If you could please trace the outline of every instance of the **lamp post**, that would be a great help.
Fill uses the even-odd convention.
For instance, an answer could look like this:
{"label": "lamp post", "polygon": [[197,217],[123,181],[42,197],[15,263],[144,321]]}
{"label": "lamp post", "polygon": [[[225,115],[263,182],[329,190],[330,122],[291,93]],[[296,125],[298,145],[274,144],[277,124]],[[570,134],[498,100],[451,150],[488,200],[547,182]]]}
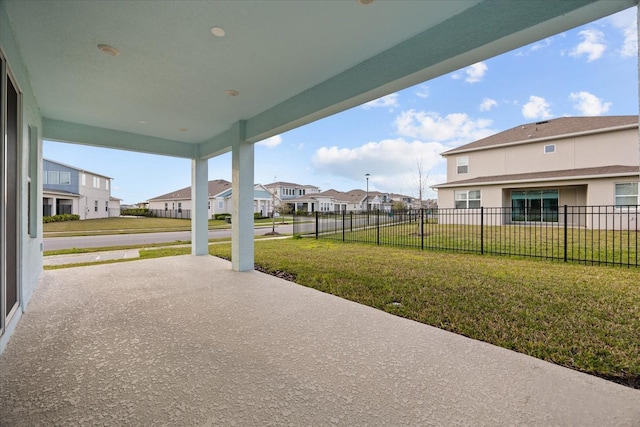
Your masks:
{"label": "lamp post", "polygon": [[367,213],[369,210],[368,197],[369,187],[369,183],[368,185],[370,173],[366,173],[368,174],[365,174],[366,180],[366,207]]}

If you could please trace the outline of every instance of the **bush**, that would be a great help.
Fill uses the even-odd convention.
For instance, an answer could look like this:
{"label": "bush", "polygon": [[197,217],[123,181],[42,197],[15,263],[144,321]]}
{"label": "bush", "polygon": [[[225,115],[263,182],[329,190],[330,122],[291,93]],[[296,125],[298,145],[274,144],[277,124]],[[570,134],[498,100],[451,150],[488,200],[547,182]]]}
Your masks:
{"label": "bush", "polygon": [[79,215],[71,214],[59,214],[61,215],[48,216],[44,216],[43,219],[43,223],[60,222],[67,221],[80,220],[80,216]]}
{"label": "bush", "polygon": [[151,216],[149,209],[145,208],[129,208],[131,209],[127,209],[121,210],[121,216]]}
{"label": "bush", "polygon": [[259,212],[255,212],[254,215],[254,220],[267,218],[269,218],[263,215]]}
{"label": "bush", "polygon": [[225,220],[226,217],[231,217],[231,214],[229,213],[217,213],[219,214],[214,214],[213,217],[214,220]]}

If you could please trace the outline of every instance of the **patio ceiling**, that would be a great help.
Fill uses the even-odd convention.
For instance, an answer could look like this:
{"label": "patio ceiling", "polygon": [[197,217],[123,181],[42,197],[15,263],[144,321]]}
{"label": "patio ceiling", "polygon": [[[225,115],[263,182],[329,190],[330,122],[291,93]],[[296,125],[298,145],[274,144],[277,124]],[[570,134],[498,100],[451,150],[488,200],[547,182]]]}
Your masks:
{"label": "patio ceiling", "polygon": [[[255,142],[518,47],[633,6],[637,0],[493,1],[466,0],[450,1],[376,1],[366,5],[356,0],[342,1],[58,1],[9,0],[4,3],[43,118],[43,138],[191,158],[206,158],[230,150],[230,128],[239,121],[245,121],[246,140]],[[103,43],[119,50],[119,56],[109,56],[97,48]],[[216,25],[225,31],[225,37],[215,37],[210,29]],[[238,97],[224,94],[229,90],[239,91]]]}

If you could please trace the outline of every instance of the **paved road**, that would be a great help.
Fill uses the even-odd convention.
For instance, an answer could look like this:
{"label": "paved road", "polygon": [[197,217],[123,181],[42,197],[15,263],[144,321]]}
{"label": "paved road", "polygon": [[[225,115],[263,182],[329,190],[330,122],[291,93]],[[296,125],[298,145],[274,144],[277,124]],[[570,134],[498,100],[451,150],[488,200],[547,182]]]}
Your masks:
{"label": "paved road", "polygon": [[[188,231],[170,232],[128,234],[89,236],[63,237],[52,237],[44,239],[44,251],[76,248],[80,248],[103,247],[129,245],[173,242],[178,240],[187,241],[191,241],[191,233]],[[231,229],[223,230],[209,230],[209,238],[214,238],[231,237]],[[292,234],[292,225],[276,225],[276,231],[282,234]],[[254,228],[254,235],[263,235],[271,231],[271,227]]]}

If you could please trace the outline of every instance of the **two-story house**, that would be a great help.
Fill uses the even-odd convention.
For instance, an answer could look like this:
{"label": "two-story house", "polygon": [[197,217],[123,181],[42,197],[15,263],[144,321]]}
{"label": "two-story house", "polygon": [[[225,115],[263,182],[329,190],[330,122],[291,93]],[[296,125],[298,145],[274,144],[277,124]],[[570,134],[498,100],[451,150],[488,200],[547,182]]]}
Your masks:
{"label": "two-story house", "polygon": [[639,159],[638,144],[638,116],[608,116],[604,117],[565,117],[521,125],[442,153],[447,162],[447,182],[433,187],[438,190],[438,207],[444,208],[466,209],[484,207],[511,207],[511,213],[502,217],[502,222],[559,222],[559,206],[614,206],[623,210],[625,206],[638,204]]}
{"label": "two-story house", "polygon": [[119,199],[111,197],[111,177],[84,170],[48,159],[43,159],[43,216],[52,216],[58,214],[74,214],[79,215],[81,220],[88,219],[105,218],[119,215],[119,206],[116,210],[116,205],[119,205]]}

